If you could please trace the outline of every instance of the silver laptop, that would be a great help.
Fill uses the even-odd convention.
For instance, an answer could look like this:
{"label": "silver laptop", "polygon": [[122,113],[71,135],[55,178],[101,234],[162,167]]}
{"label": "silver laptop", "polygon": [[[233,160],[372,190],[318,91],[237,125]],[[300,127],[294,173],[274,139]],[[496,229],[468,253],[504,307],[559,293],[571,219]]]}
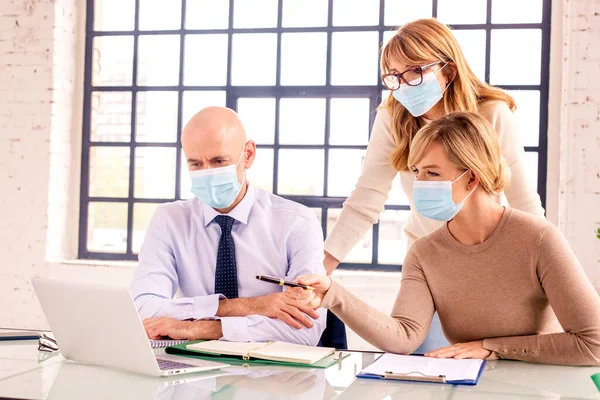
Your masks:
{"label": "silver laptop", "polygon": [[56,339],[61,352],[65,358],[84,363],[103,366],[156,376],[167,376],[176,374],[214,370],[229,366],[221,363],[180,357],[164,354],[156,355],[152,349],[128,289],[123,287],[116,287],[33,278],[32,282],[51,329]]}

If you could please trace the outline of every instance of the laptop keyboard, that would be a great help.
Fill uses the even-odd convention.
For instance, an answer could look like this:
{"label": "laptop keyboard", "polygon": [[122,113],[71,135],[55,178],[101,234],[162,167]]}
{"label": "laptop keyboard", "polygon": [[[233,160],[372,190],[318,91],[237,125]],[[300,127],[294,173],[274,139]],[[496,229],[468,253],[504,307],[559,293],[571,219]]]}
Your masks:
{"label": "laptop keyboard", "polygon": [[178,369],[194,367],[193,365],[166,360],[158,358],[157,359],[158,365],[161,370],[167,370]]}

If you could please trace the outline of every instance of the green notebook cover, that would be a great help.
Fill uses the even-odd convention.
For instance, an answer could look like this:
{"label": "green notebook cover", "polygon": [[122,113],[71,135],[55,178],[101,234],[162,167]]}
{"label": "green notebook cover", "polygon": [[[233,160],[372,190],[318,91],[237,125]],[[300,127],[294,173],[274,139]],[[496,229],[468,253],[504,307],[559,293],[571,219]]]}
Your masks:
{"label": "green notebook cover", "polygon": [[[213,355],[201,353],[187,349],[187,345],[202,342],[204,340],[200,340],[167,347],[165,352],[169,354],[199,359],[217,361],[233,365],[281,365],[308,368],[317,368],[324,369],[336,364],[340,361],[336,358],[338,351],[329,356],[322,359],[313,364],[304,364],[267,360],[257,359],[243,360],[242,357]],[[351,354],[345,353],[342,358],[345,358]]]}
{"label": "green notebook cover", "polygon": [[591,378],[599,391],[600,391],[600,373],[599,373],[592,375]]}

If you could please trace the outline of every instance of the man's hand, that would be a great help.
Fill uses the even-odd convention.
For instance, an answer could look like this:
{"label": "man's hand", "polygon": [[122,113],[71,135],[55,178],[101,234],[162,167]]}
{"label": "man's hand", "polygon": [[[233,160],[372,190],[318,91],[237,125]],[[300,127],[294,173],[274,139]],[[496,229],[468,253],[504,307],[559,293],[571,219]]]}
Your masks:
{"label": "man's hand", "polygon": [[196,335],[195,328],[192,321],[181,321],[167,317],[161,317],[157,318],[144,319],[143,323],[144,327],[149,338],[157,341],[163,337],[169,337],[178,340],[183,339],[194,340]]}
{"label": "man's hand", "polygon": [[441,348],[425,354],[426,357],[439,358],[469,359],[487,359],[493,352],[483,348],[483,341],[476,341],[472,342],[455,344],[451,346]]}
{"label": "man's hand", "polygon": [[314,323],[305,314],[309,315],[312,319],[318,319],[319,315],[313,308],[306,304],[300,304],[293,293],[289,291],[279,293],[275,293],[253,298],[253,308],[255,313],[273,318],[279,319],[291,326],[297,329],[301,329],[303,325],[310,329]]}
{"label": "man's hand", "polygon": [[181,321],[168,317],[149,318],[143,321],[144,328],[149,339],[159,340],[163,337],[169,337],[176,340],[185,339],[189,340],[208,339],[218,339],[222,337],[221,321]]}

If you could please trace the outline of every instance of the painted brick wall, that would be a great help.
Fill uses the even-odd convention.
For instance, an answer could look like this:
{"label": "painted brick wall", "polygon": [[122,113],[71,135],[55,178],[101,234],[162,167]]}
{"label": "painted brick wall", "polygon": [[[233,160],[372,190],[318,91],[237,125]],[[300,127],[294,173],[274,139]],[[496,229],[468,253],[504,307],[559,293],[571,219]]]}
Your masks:
{"label": "painted brick wall", "polygon": [[561,118],[561,150],[559,194],[559,225],[567,238],[596,288],[600,291],[600,240],[596,238],[594,231],[600,227],[600,80],[598,76],[600,72],[600,0],[566,0],[563,5],[562,87]]}
{"label": "painted brick wall", "polygon": [[29,283],[32,276],[43,273],[48,255],[58,256],[65,238],[66,213],[69,198],[67,190],[70,174],[73,96],[74,57],[77,17],[75,0],[32,0],[26,1],[8,0],[0,3],[0,194],[0,252],[2,259],[0,266],[0,304],[8,305],[0,307],[0,326],[35,326],[46,325]]}

